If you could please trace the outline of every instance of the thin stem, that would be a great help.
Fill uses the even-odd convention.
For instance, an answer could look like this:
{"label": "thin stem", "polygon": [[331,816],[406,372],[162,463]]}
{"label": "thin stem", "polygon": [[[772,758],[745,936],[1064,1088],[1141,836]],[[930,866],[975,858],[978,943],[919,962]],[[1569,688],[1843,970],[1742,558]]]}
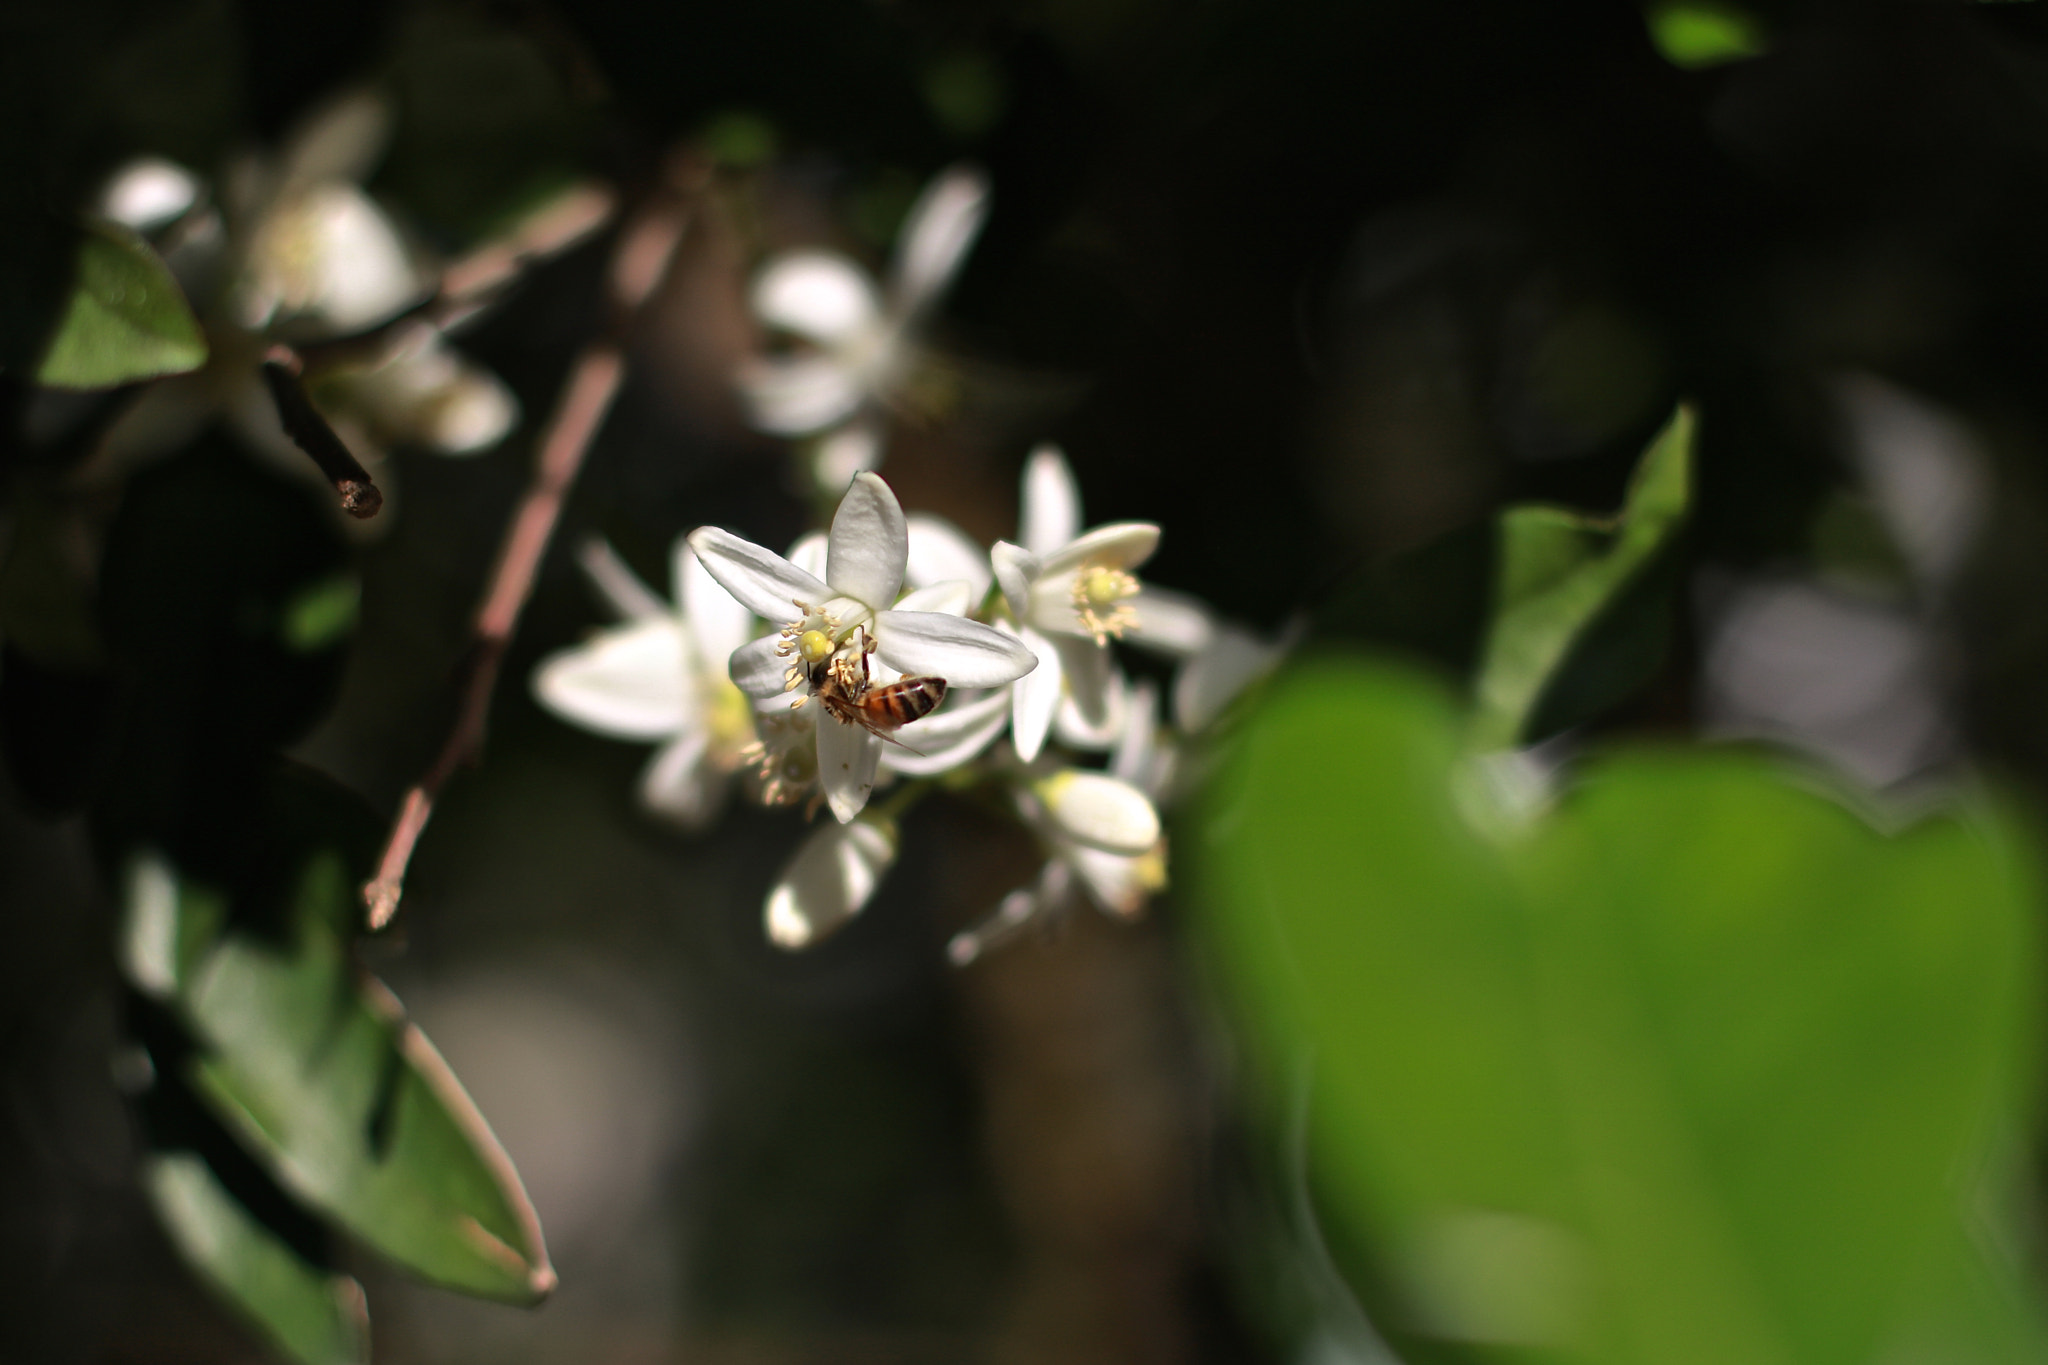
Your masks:
{"label": "thin stem", "polygon": [[363,520],[376,515],[384,500],[372,479],[312,403],[303,383],[303,364],[298,354],[285,344],[272,345],[259,367],[285,432],[311,458],[338,493],[343,512]]}
{"label": "thin stem", "polygon": [[371,930],[382,929],[398,910],[406,868],[442,788],[460,767],[475,761],[483,741],[491,696],[502,659],[526,603],[570,489],[620,387],[624,373],[624,341],[629,325],[663,278],[686,227],[695,193],[709,174],[705,164],[691,157],[677,164],[669,179],[623,228],[612,257],[609,294],[610,316],[604,332],[580,352],[540,441],[533,477],[510,522],[475,618],[454,721],[443,746],[421,779],[406,792],[373,878],[362,889]]}

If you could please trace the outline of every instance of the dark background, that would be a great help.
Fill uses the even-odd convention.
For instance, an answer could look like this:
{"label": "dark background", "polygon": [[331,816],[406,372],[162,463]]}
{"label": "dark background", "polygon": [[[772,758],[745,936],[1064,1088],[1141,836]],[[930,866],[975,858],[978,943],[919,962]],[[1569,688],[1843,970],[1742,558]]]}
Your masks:
{"label": "dark background", "polygon": [[[368,79],[398,96],[399,134],[372,186],[430,246],[457,252],[547,185],[591,174],[635,193],[682,139],[722,156],[714,199],[637,339],[629,387],[594,449],[500,688],[484,767],[459,778],[417,861],[400,939],[366,949],[462,1072],[530,1180],[565,1286],[538,1316],[459,1303],[365,1274],[382,1360],[593,1360],[1280,1359],[1292,1327],[1265,1188],[1234,1117],[1230,1060],[1165,901],[1136,928],[1080,916],[966,974],[943,969],[942,943],[1033,870],[1022,838],[970,808],[923,809],[905,831],[909,853],[861,920],[816,953],[788,958],[760,941],[757,905],[800,827],[748,809],[700,843],[651,827],[630,803],[642,751],[568,730],[527,700],[531,665],[603,619],[564,547],[602,532],[658,587],[673,537],[710,522],[780,545],[806,524],[779,445],[746,432],[723,376],[756,339],[741,304],[748,271],[769,248],[825,241],[880,263],[900,212],[930,173],[965,158],[990,173],[994,209],[938,331],[954,367],[944,398],[899,425],[885,473],[910,509],[940,510],[986,542],[1014,527],[1016,471],[1036,440],[1060,441],[1079,475],[1089,520],[1155,519],[1166,537],[1147,574],[1264,631],[1299,619],[1313,644],[1372,639],[1459,666],[1485,603],[1479,524],[1512,499],[1612,509],[1639,449],[1681,396],[1704,413],[1697,508],[1679,579],[1826,569],[1841,509],[1858,503],[1837,394],[1844,375],[1878,376],[1966,422],[1994,471],[1997,497],[1941,620],[1958,752],[2036,791],[2048,776],[2042,370],[2048,351],[2048,19],[2037,4],[1756,3],[1763,56],[1687,71],[1657,52],[1638,4],[1301,3],[241,5],[17,1],[0,7],[0,146],[8,338],[48,326],[48,215],[70,212],[125,158],[153,151],[212,174],[236,149],[272,144],[318,99]],[[129,484],[118,507],[86,508],[63,600],[119,643],[125,619],[189,621],[143,671],[45,646],[11,619],[0,686],[7,780],[0,783],[0,1356],[33,1361],[229,1361],[255,1349],[184,1280],[129,1180],[137,1133],[107,1074],[124,1023],[100,865],[127,717],[229,684],[201,626],[245,585],[352,562],[365,583],[358,638],[281,702],[269,734],[384,813],[439,744],[464,627],[556,384],[597,321],[602,239],[545,264],[461,341],[519,392],[530,420],[501,450],[465,463],[401,453],[389,531],[346,546],[315,500],[237,456],[220,433]],[[11,532],[60,488],[80,443],[30,435],[31,393],[0,378]],[[1697,723],[1697,598],[1685,588],[1664,673],[1602,724],[1676,732]],[[217,770],[170,795],[216,829],[234,818]]]}

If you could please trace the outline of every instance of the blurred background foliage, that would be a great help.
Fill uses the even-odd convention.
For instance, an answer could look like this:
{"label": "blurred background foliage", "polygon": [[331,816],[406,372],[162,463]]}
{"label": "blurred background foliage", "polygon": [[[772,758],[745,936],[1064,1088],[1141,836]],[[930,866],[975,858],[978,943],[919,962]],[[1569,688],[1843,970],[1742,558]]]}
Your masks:
{"label": "blurred background foliage", "polygon": [[[48,1362],[355,1358],[369,1329],[378,1361],[2036,1360],[2039,824],[2048,767],[2048,387],[2048,11],[2032,3],[1093,0],[704,5],[22,0],[0,7],[0,1054],[0,1357]],[[748,432],[730,377],[762,341],[744,290],[765,252],[822,243],[878,263],[929,175],[964,158],[990,174],[993,215],[944,312],[942,366],[907,400],[885,471],[902,498],[990,541],[1014,528],[1017,467],[1037,439],[1064,444],[1096,520],[1156,519],[1166,536],[1147,573],[1266,633],[1295,628],[1309,662],[1243,709],[1202,813],[1174,830],[1178,885],[1136,926],[1080,914],[957,973],[943,945],[1036,866],[1026,840],[966,805],[918,808],[906,856],[858,921],[802,957],[763,943],[757,907],[802,827],[751,809],[695,842],[633,811],[638,752],[547,719],[521,685],[534,662],[602,617],[568,550],[600,533],[654,583],[677,533],[710,522],[786,545],[807,523],[782,445]],[[154,259],[82,217],[118,166],[158,155],[228,191],[237,157],[276,152],[321,104],[367,85],[394,102],[390,145],[364,181],[423,260],[459,260],[577,183],[638,202],[681,146],[716,166],[678,260],[631,336],[628,386],[592,451],[499,686],[484,764],[459,776],[417,858],[396,932],[354,942],[349,901],[382,821],[445,734],[470,613],[569,360],[601,324],[607,232],[534,264],[459,340],[529,415],[499,447],[455,461],[394,441],[377,535],[349,531],[306,472],[250,459],[225,419],[114,478],[91,477],[96,447],[143,391],[74,363],[72,326],[123,328],[153,372],[242,363],[207,310],[156,312]],[[461,1272],[415,1196],[416,1229],[375,1214],[355,1173],[271,1138],[266,1102],[332,1131],[427,1143],[436,1190],[516,1253]],[[179,963],[256,943],[291,965],[335,1033],[256,1047]],[[521,1204],[371,973],[436,1042],[519,1170],[548,1239],[527,1244]],[[269,1091],[334,1062],[352,1108]],[[253,1323],[197,1289],[190,1261],[277,1312]],[[516,1300],[562,1278],[542,1312],[424,1290],[402,1273]]]}

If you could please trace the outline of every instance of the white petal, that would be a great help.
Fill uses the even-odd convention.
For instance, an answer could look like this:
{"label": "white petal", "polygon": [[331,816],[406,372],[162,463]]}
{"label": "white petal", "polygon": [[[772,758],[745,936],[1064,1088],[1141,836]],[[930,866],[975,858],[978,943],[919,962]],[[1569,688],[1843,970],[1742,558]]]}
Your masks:
{"label": "white petal", "polygon": [[1038,659],[1037,667],[1013,685],[1013,743],[1020,759],[1028,763],[1036,758],[1042,747],[1061,699],[1063,676],[1060,654],[1046,636],[1026,626],[1022,633],[1023,642]]}
{"label": "white petal", "polygon": [[873,327],[880,308],[876,290],[863,270],[845,257],[831,252],[811,250],[790,253],[776,258],[755,280],[751,298],[753,312],[763,323],[795,333],[826,346],[840,344]]}
{"label": "white petal", "polygon": [[778,635],[766,635],[742,645],[731,653],[727,672],[734,684],[749,695],[758,698],[770,698],[782,694],[787,688],[786,678],[791,659],[776,652],[784,640]]}
{"label": "white petal", "polygon": [[973,600],[978,603],[986,594],[992,580],[989,559],[976,542],[949,521],[933,515],[920,513],[907,516],[908,546],[906,582],[914,588],[945,580],[964,579],[972,585]]}
{"label": "white petal", "polygon": [[1058,447],[1048,444],[1037,447],[1026,464],[1021,489],[1020,538],[1025,548],[1044,559],[1067,545],[1081,533],[1081,508],[1078,488],[1068,465]]}
{"label": "white petal", "polygon": [[1094,528],[1042,560],[1041,576],[1048,578],[1077,570],[1084,565],[1097,565],[1123,569],[1133,568],[1148,559],[1156,549],[1161,531],[1155,523],[1121,522]]}
{"label": "white petal", "polygon": [[953,167],[935,178],[907,213],[891,275],[892,303],[902,316],[911,317],[932,303],[952,279],[980,230],[987,213],[988,186],[985,177],[971,168]]}
{"label": "white petal", "polygon": [[101,214],[145,234],[170,223],[187,213],[199,201],[201,182],[190,170],[160,157],[144,157],[125,164],[110,177],[100,192],[98,210]]}
{"label": "white petal", "polygon": [[1193,656],[1207,648],[1215,635],[1215,622],[1208,608],[1191,595],[1155,588],[1147,583],[1130,603],[1137,616],[1137,623],[1125,636],[1133,643],[1172,655]]}
{"label": "white petal", "polygon": [[1066,695],[1070,699],[1084,747],[1105,748],[1114,732],[1114,702],[1122,684],[1110,651],[1087,637],[1056,634],[1049,637],[1061,658],[1066,684]]}
{"label": "white petal", "polygon": [[829,805],[835,817],[843,824],[852,820],[866,804],[875,784],[882,741],[859,725],[840,723],[821,716],[817,723],[817,746],[820,779]]}
{"label": "white petal", "polygon": [[601,538],[591,537],[577,546],[576,555],[580,567],[617,614],[629,620],[667,619],[674,615],[671,605],[643,583],[611,546]]}
{"label": "white petal", "polygon": [[[672,547],[672,580],[686,628],[697,647],[701,665],[724,671],[724,661],[753,636],[753,613],[717,582],[684,538],[679,538]],[[787,610],[794,614],[793,603]]]}
{"label": "white petal", "polygon": [[1080,877],[1090,896],[1106,911],[1123,918],[1135,916],[1143,907],[1149,892],[1161,882],[1161,868],[1153,853],[1132,856],[1072,845],[1062,855]]}
{"label": "white petal", "polygon": [[386,319],[425,295],[425,280],[389,217],[356,185],[332,181],[308,185],[273,204],[253,235],[237,310],[252,327],[274,319],[301,321],[307,328],[336,335],[359,331]]}
{"label": "white petal", "polygon": [[788,950],[806,947],[848,920],[862,908],[896,858],[895,834],[875,820],[860,820],[850,824],[822,826],[806,839],[769,895],[765,905],[766,932],[773,943]]}
{"label": "white petal", "polygon": [[519,420],[519,405],[509,389],[492,374],[446,345],[437,329],[421,326],[405,329],[399,342],[376,367],[336,377],[336,384],[379,430],[396,442],[422,446],[449,455],[475,454],[498,444]]}
{"label": "white petal", "polygon": [[1219,623],[1209,648],[1183,667],[1174,684],[1173,707],[1177,723],[1182,730],[1192,734],[1210,725],[1245,687],[1275,667],[1287,648],[1285,643],[1270,643],[1235,625]]}
{"label": "white petal", "polygon": [[791,547],[787,557],[790,562],[821,581],[825,580],[828,539],[825,532],[813,530],[804,534]]}
{"label": "white petal", "polygon": [[1110,774],[1150,793],[1153,789],[1151,783],[1156,766],[1159,695],[1156,685],[1147,679],[1129,688],[1124,698],[1123,719],[1109,766]]}
{"label": "white petal", "polygon": [[598,633],[587,644],[554,654],[540,664],[533,677],[534,692],[540,702],[561,717],[599,733],[623,738],[646,739],[672,736],[694,719],[690,712],[691,693],[686,681],[687,647],[678,622],[667,616],[636,621]]}
{"label": "white petal", "polygon": [[1034,784],[1033,790],[1059,832],[1084,845],[1133,856],[1150,850],[1161,834],[1157,813],[1148,797],[1132,785],[1101,773],[1064,769]]}
{"label": "white petal", "polygon": [[709,759],[710,737],[705,730],[693,730],[660,749],[642,774],[638,798],[649,809],[691,831],[702,829],[718,812],[729,784],[728,775]]}
{"label": "white petal", "polygon": [[834,594],[824,582],[767,549],[715,527],[702,527],[690,534],[687,541],[713,579],[755,615],[774,624],[798,619],[797,602],[817,608]]}
{"label": "white petal", "polygon": [[395,120],[391,100],[373,91],[359,88],[346,92],[309,113],[289,135],[281,154],[281,179],[289,186],[323,181],[360,182],[366,180],[383,156]]}
{"label": "white petal", "polygon": [[1027,549],[999,540],[990,551],[990,560],[996,581],[1001,585],[1012,614],[1021,621],[1027,618],[1032,585],[1040,575],[1040,561]]}
{"label": "white petal", "polygon": [[933,715],[903,728],[896,735],[902,747],[884,746],[881,757],[886,769],[909,776],[925,776],[945,772],[974,758],[999,735],[1009,720],[1011,703],[1007,692],[997,691],[965,706],[949,705]]}
{"label": "white petal", "polygon": [[954,688],[1000,687],[1027,674],[1036,666],[1036,657],[1018,641],[986,625],[937,613],[886,611],[878,614],[875,621],[877,652],[884,662],[904,673],[941,676]]}
{"label": "white petal", "polygon": [[878,611],[892,606],[901,589],[908,552],[906,520],[894,494],[878,476],[870,472],[855,476],[835,513],[829,537],[826,579],[834,592],[850,596]]}
{"label": "white petal", "polygon": [[1112,747],[1123,723],[1123,704],[1119,693],[1112,691],[1110,704],[1104,717],[1094,720],[1084,715],[1074,703],[1072,691],[1064,692],[1054,718],[1052,732],[1054,738],[1067,747],[1087,751],[1104,751]]}
{"label": "white petal", "polygon": [[425,443],[433,450],[446,455],[475,454],[496,447],[519,422],[520,408],[510,389],[488,370],[467,365],[461,382],[444,391],[436,413],[425,429]]}
{"label": "white petal", "polygon": [[819,431],[845,420],[859,407],[866,393],[858,373],[836,357],[824,354],[756,357],[742,364],[735,378],[753,426],[772,435],[797,436]]}
{"label": "white petal", "polygon": [[966,617],[976,600],[971,583],[958,579],[933,583],[905,594],[894,609],[904,611],[936,613]]}

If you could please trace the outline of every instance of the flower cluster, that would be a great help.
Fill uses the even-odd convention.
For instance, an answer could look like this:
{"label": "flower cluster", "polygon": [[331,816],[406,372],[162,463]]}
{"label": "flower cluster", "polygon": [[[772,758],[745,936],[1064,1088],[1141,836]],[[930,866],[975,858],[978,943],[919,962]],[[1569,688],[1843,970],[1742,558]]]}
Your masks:
{"label": "flower cluster", "polygon": [[291,135],[273,157],[243,157],[222,179],[218,204],[201,178],[170,161],[146,157],[120,168],[103,187],[97,207],[103,215],[146,235],[157,246],[204,320],[212,353],[204,369],[150,385],[102,441],[92,476],[107,476],[182,445],[216,415],[226,420],[244,445],[298,476],[314,477],[316,471],[283,430],[257,369],[272,341],[304,346],[362,337],[365,343],[307,375],[352,452],[373,463],[388,445],[416,446],[452,456],[481,452],[498,444],[519,419],[517,400],[501,381],[448,346],[442,326],[407,314],[435,291],[435,275],[397,223],[361,186],[385,149],[393,117],[387,100],[358,90],[325,105]]}
{"label": "flower cluster", "polygon": [[[1082,893],[1112,915],[1132,917],[1165,882],[1166,854],[1158,808],[1173,793],[1178,737],[1212,719],[1228,696],[1272,661],[1276,650],[1216,621],[1199,602],[1146,585],[1135,574],[1159,543],[1159,526],[1130,521],[1083,530],[1078,488],[1062,455],[1046,446],[1025,467],[1019,540],[983,549],[945,521],[905,514],[891,489],[872,471],[854,475],[826,534],[805,536],[785,556],[716,527],[698,528],[677,544],[673,610],[600,548],[585,553],[585,566],[627,621],[543,662],[534,680],[539,700],[564,718],[610,736],[662,742],[640,786],[645,805],[693,830],[705,827],[733,776],[758,803],[829,809],[833,818],[806,839],[766,900],[768,936],[788,949],[811,944],[860,910],[897,856],[896,816],[929,790],[988,786],[1036,837],[1047,858],[1042,874],[951,945],[958,963]],[[1128,678],[1116,650],[1121,640],[1181,665],[1174,689],[1176,726],[1163,723],[1157,686]]]}

